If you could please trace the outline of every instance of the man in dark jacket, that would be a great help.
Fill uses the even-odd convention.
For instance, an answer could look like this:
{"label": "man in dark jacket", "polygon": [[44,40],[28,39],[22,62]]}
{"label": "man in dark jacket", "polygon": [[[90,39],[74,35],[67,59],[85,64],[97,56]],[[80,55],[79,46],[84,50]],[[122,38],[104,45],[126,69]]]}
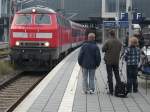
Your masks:
{"label": "man in dark jacket", "polygon": [[125,48],[128,47],[129,34],[129,33],[128,31],[125,37],[124,44],[123,48],[124,46]]}
{"label": "man in dark jacket", "polygon": [[[84,93],[87,93],[89,91],[91,94],[94,93],[95,89],[95,82],[94,84],[95,72],[96,68],[100,65],[101,58],[100,53],[100,51],[97,45],[96,46],[96,42],[92,41],[95,40],[95,34],[93,33],[89,33],[88,36],[89,41],[83,44],[83,45],[79,53],[78,60],[79,65],[82,67],[83,79],[83,89]],[[88,78],[89,76],[89,80],[88,82]]]}
{"label": "man in dark jacket", "polygon": [[114,71],[115,79],[116,79],[116,83],[120,83],[121,79],[120,81],[119,70],[119,61],[120,53],[122,46],[121,42],[118,40],[117,39],[115,35],[115,32],[114,31],[110,31],[109,34],[110,35],[110,39],[108,39],[105,43],[102,48],[102,52],[105,52],[104,61],[105,59],[107,73],[108,83],[109,88],[109,92],[112,96],[113,94],[113,75],[112,71]]}

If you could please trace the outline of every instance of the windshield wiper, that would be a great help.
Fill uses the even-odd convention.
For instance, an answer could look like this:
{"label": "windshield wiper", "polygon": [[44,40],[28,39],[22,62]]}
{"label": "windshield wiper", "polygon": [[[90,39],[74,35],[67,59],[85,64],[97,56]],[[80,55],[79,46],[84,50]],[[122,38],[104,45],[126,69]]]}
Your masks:
{"label": "windshield wiper", "polygon": [[26,28],[29,23],[31,23],[31,18],[30,20],[31,15],[27,14],[23,14],[23,15],[25,18],[24,25],[25,23],[25,29],[24,27],[25,31],[26,33]]}
{"label": "windshield wiper", "polygon": [[44,14],[41,14],[39,20],[38,18],[38,23],[40,23],[44,16]]}
{"label": "windshield wiper", "polygon": [[39,25],[42,23],[40,21],[43,19],[44,15],[45,14],[41,14],[40,17],[40,19],[39,17],[37,21],[38,29],[38,33],[39,31]]}

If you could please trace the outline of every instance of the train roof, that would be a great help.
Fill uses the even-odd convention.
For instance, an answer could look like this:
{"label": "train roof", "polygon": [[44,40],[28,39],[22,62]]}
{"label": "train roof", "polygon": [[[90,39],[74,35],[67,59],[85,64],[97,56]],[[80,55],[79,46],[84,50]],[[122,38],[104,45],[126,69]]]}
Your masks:
{"label": "train roof", "polygon": [[83,25],[72,21],[70,21],[70,23],[73,28],[78,27],[84,28],[83,27],[85,28]]}
{"label": "train roof", "polygon": [[70,21],[71,25],[79,26],[83,26],[82,25],[73,21]]}
{"label": "train roof", "polygon": [[17,12],[19,15],[19,13],[23,14],[26,13],[24,14],[28,13],[32,13],[33,11],[33,9],[35,9],[35,13],[44,13],[42,14],[46,13],[44,14],[49,13],[56,13],[54,10],[46,7],[32,7],[24,9],[23,9]]}

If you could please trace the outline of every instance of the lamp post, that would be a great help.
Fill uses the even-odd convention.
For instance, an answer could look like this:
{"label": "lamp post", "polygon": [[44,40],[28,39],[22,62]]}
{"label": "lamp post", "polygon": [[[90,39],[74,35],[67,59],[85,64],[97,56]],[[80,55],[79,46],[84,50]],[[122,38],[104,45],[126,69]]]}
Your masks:
{"label": "lamp post", "polygon": [[[17,6],[16,2],[18,1],[14,0],[10,0],[8,6],[9,4],[8,16],[9,16],[8,20],[9,18],[8,22],[9,20],[8,25],[8,35],[7,33],[8,37],[9,37],[10,32],[9,28],[10,29],[12,21],[14,14],[16,11],[16,4]],[[7,37],[6,41],[9,41],[9,38],[8,39]]]}
{"label": "lamp post", "polygon": [[64,10],[64,0],[61,0],[61,9]]}
{"label": "lamp post", "polygon": [[9,5],[10,9],[9,7],[9,27],[10,29],[11,22],[14,14],[16,10],[16,3],[15,5],[16,1],[17,0],[10,0]]}
{"label": "lamp post", "polygon": [[61,0],[60,3],[60,11],[64,16],[65,14],[65,8],[64,10],[65,7],[64,0]]}
{"label": "lamp post", "polygon": [[132,14],[132,0],[127,0],[127,6],[126,10],[128,13],[128,17],[129,31],[129,36],[130,38],[133,34],[132,29],[132,17],[133,19]]}
{"label": "lamp post", "polygon": [[117,29],[117,38],[119,38],[119,17],[120,9],[119,4],[120,6],[119,0],[116,0],[116,18],[115,18]]}

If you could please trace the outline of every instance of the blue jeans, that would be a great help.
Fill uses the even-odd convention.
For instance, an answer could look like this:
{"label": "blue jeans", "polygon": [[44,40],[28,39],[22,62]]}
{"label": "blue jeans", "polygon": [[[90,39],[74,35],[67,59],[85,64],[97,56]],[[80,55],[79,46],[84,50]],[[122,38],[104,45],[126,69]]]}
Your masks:
{"label": "blue jeans", "polygon": [[94,91],[95,89],[95,79],[94,81],[95,75],[95,69],[90,69],[82,68],[82,71],[83,75],[82,73],[83,77],[83,81],[82,85],[83,87],[83,91],[86,92],[89,90],[90,90]]}

